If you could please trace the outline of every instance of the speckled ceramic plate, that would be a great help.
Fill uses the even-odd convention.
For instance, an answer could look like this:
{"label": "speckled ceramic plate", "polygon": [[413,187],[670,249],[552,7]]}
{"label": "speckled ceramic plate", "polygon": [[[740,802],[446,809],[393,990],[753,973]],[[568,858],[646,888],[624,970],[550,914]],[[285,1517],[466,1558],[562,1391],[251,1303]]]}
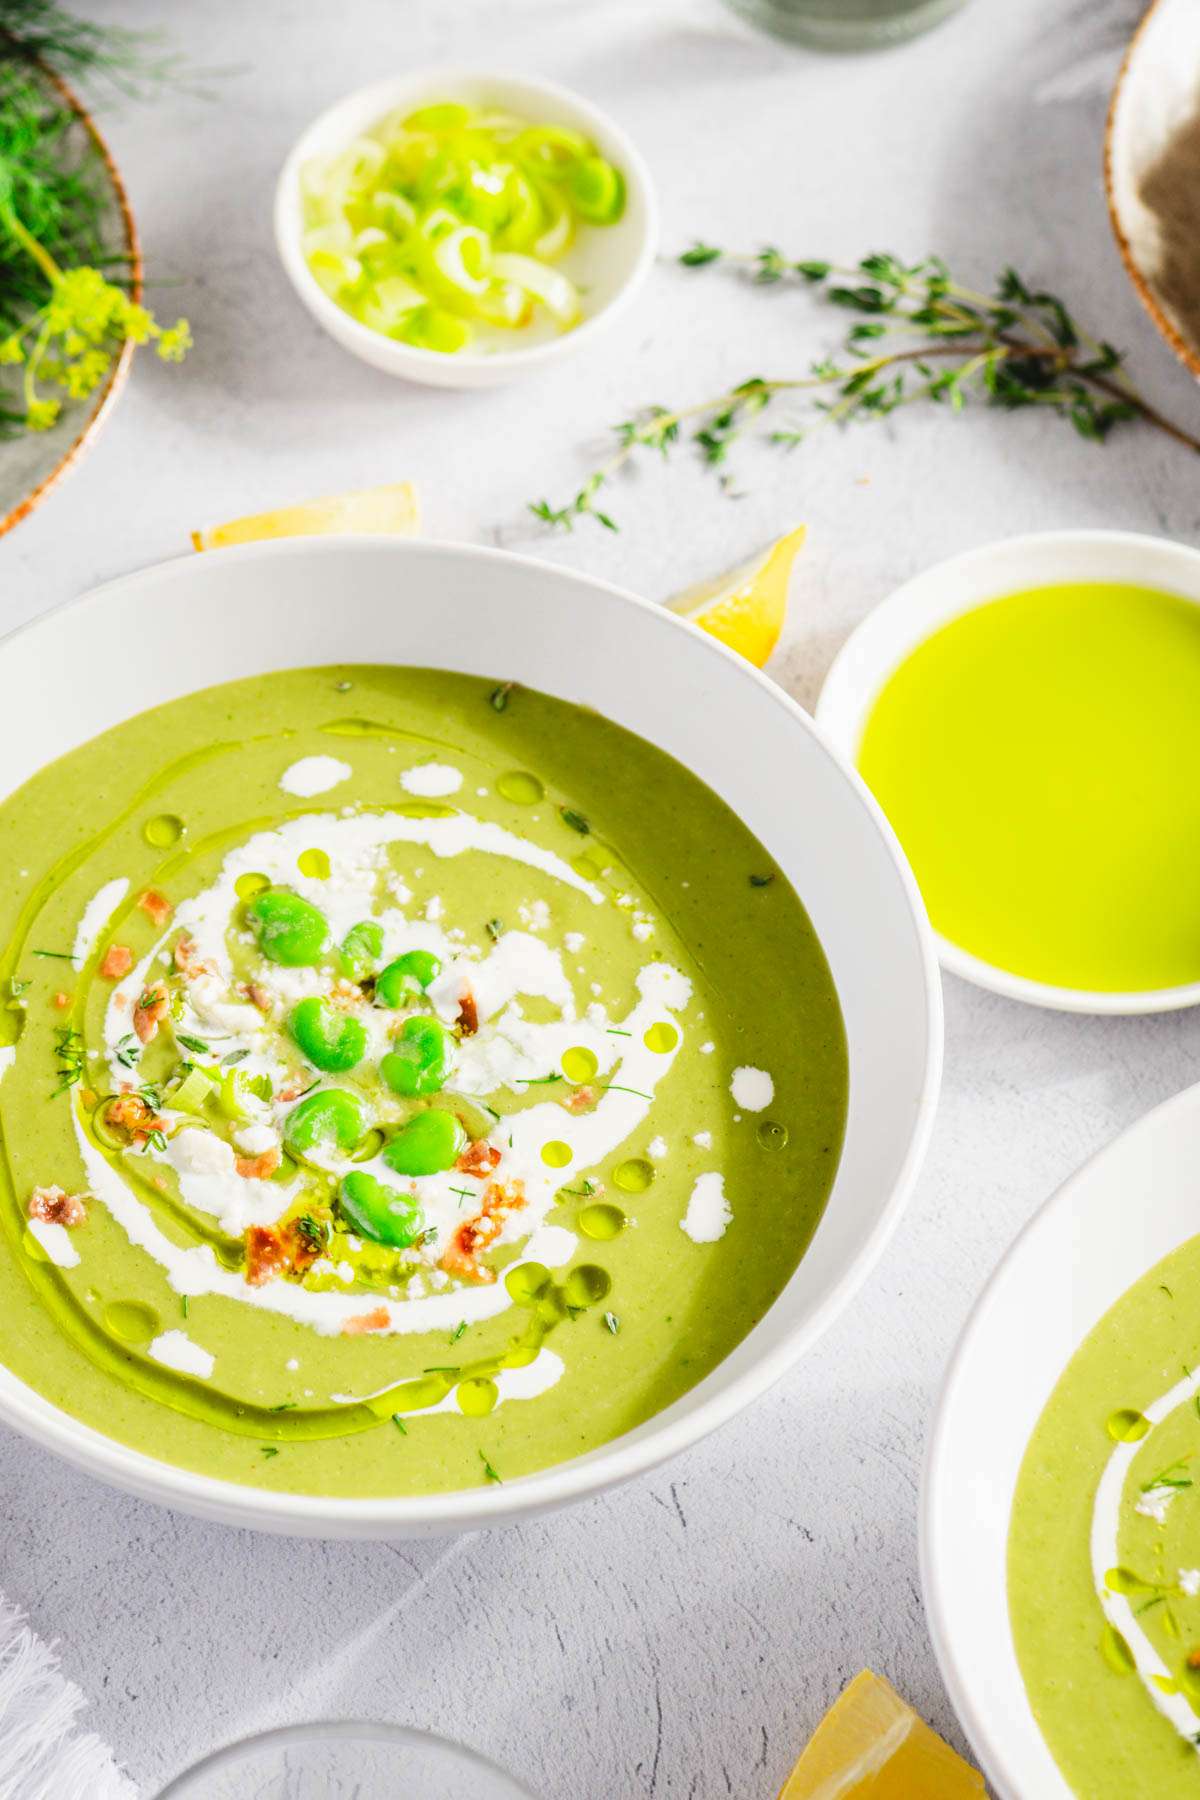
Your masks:
{"label": "speckled ceramic plate", "polygon": [[1191,227],[1197,205],[1191,184],[1171,173],[1182,157],[1200,163],[1200,9],[1194,0],[1153,0],[1125,54],[1112,96],[1105,139],[1104,172],[1110,219],[1122,259],[1139,297],[1164,339],[1196,378],[1200,379],[1200,268],[1182,248],[1195,240]]}
{"label": "speckled ceramic plate", "polygon": [[[0,536],[22,521],[78,462],[98,433],[124,383],[133,347],[127,343],[115,360],[106,382],[85,402],[65,404],[57,424],[46,432],[25,432],[0,442]],[[45,82],[60,93],[77,114],[78,124],[65,141],[67,153],[94,165],[103,196],[99,227],[104,245],[128,272],[133,297],[140,300],[142,289],[142,264],[139,240],[126,192],[107,148],[89,115],[69,89],[52,74],[44,73]]]}

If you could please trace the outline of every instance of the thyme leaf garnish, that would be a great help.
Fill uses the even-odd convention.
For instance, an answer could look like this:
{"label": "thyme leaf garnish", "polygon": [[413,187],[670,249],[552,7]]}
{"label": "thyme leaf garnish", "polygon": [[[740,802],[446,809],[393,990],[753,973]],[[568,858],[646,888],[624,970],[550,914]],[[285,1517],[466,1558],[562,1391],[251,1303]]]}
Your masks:
{"label": "thyme leaf garnish", "polygon": [[707,399],[675,408],[649,404],[613,428],[617,447],[562,506],[539,500],[528,509],[551,528],[570,529],[585,515],[611,531],[618,529],[611,515],[598,509],[597,498],[629,460],[644,450],[667,457],[686,427],[703,464],[717,470],[757,416],[784,395],[808,396],[813,419],[781,423],[768,440],[788,450],[804,442],[812,425],[884,418],[914,401],[927,400],[958,414],[972,401],[1008,412],[1034,408],[1052,412],[1090,442],[1103,442],[1115,426],[1138,419],[1198,453],[1200,439],[1165,417],[1139,394],[1125,373],[1123,352],[1082,330],[1061,297],[1029,284],[1011,267],[1001,271],[990,296],[959,283],[937,256],[909,264],[892,254],[873,253],[847,269],[814,259],[790,260],[774,245],[746,255],[699,242],[676,259],[689,271],[727,263],[761,286],[787,281],[807,287],[829,306],[856,315],[837,354],[813,361],[805,373],[778,378],[750,377]]}

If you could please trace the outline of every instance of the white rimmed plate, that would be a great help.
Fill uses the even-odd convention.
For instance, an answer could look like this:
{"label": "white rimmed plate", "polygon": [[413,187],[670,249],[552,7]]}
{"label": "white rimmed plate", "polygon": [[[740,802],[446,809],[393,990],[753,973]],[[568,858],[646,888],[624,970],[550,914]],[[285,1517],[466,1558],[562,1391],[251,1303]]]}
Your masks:
{"label": "white rimmed plate", "polygon": [[[850,1043],[850,1103],[846,1137],[830,1202],[808,1252],[774,1306],[730,1356],[689,1394],[624,1437],[584,1457],[515,1481],[444,1495],[359,1501],[270,1493],[178,1469],[85,1428],[0,1369],[0,1418],[93,1473],[139,1494],[226,1522],[313,1535],[376,1537],[431,1534],[511,1521],[597,1492],[653,1466],[736,1413],[789,1368],[846,1304],[883,1251],[911,1189],[931,1131],[941,1064],[941,994],[929,931],[911,873],[875,802],[798,706],[758,671],[687,621],[599,582],[495,550],[357,536],[279,541],[177,560],[115,582],[27,627],[0,644],[0,680],[9,699],[0,717],[0,769],[5,793],[52,759],[142,709],[213,683],[287,667],[353,660],[417,664],[518,681],[597,708],[677,757],[726,799],[771,852],[804,900],[832,967]],[[55,670],[55,706],[45,706],[45,670]]]}
{"label": "white rimmed plate", "polygon": [[978,1301],[952,1357],[933,1422],[926,1459],[921,1508],[921,1569],[930,1633],[951,1700],[1001,1800],[1071,1800],[1071,1791],[1044,1742],[1025,1693],[1009,1623],[1006,1571],[1009,1519],[1020,1463],[1039,1416],[1071,1356],[1112,1305],[1151,1267],[1197,1232],[1196,1169],[1200,1156],[1200,1085],[1158,1107],[1083,1166],[1041,1209],[1009,1250]]}

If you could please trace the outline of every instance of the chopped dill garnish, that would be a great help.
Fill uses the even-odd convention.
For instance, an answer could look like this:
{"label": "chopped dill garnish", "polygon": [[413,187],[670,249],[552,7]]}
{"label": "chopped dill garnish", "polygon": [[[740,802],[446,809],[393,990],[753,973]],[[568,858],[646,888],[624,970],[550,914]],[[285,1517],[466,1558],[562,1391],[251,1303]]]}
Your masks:
{"label": "chopped dill garnish", "polygon": [[628,1037],[633,1036],[630,1031],[619,1028],[605,1028],[608,1035],[618,1035]]}
{"label": "chopped dill garnish", "polygon": [[1193,1479],[1186,1470],[1187,1457],[1183,1457],[1170,1464],[1149,1481],[1142,1484],[1141,1491],[1147,1493],[1157,1488],[1166,1487],[1176,1489],[1185,1489],[1194,1485]]}
{"label": "chopped dill garnish", "polygon": [[545,1076],[534,1078],[516,1078],[526,1085],[548,1085],[561,1082],[566,1078],[560,1073],[552,1073]]}
{"label": "chopped dill garnish", "polygon": [[603,1316],[603,1322],[608,1331],[613,1335],[617,1335],[620,1329],[620,1322],[619,1317],[610,1311],[606,1311]]}
{"label": "chopped dill garnish", "polygon": [[611,1091],[625,1092],[648,1101],[653,1099],[652,1095],[643,1092],[617,1083],[609,1082],[600,1084],[603,1087]]}
{"label": "chopped dill garnish", "polygon": [[564,824],[581,835],[589,835],[591,828],[586,817],[574,809],[561,805],[558,809]]}
{"label": "chopped dill garnish", "polygon": [[517,684],[510,681],[501,684],[491,692],[489,697],[491,706],[495,712],[503,712],[508,706],[510,696]]}
{"label": "chopped dill garnish", "polygon": [[407,1427],[401,1415],[397,1413],[392,1415],[393,1421],[401,1435],[408,1435]]}
{"label": "chopped dill garnish", "polygon": [[759,888],[763,888],[770,885],[775,879],[774,872],[765,874],[756,874],[752,873],[749,877],[749,882],[752,887]]}
{"label": "chopped dill garnish", "polygon": [[319,1253],[325,1249],[332,1240],[333,1232],[332,1220],[315,1218],[311,1213],[305,1213],[298,1216],[294,1222],[295,1229],[307,1248]]}
{"label": "chopped dill garnish", "polygon": [[145,1140],[145,1150],[153,1149],[160,1152],[165,1151],[166,1147],[166,1137],[162,1130],[155,1129],[147,1133]]}
{"label": "chopped dill garnish", "polygon": [[458,1342],[468,1330],[467,1321],[464,1320],[459,1322],[451,1336],[450,1341],[452,1344]]}
{"label": "chopped dill garnish", "polygon": [[296,1406],[296,1402],[285,1402],[274,1405],[268,1409],[273,1413],[281,1413],[290,1410],[294,1410]]}
{"label": "chopped dill garnish", "polygon": [[462,1199],[473,1199],[477,1197],[471,1190],[467,1190],[451,1186],[448,1191],[460,1197],[459,1204],[461,1205]]}
{"label": "chopped dill garnish", "polygon": [[488,1459],[485,1453],[480,1449],[478,1453],[483,1464],[485,1479],[490,1482],[500,1483],[502,1479]]}
{"label": "chopped dill garnish", "polygon": [[58,1027],[54,1034],[55,1041],[54,1050],[60,1082],[50,1097],[56,1097],[81,1080],[84,1069],[85,1047],[82,1035],[71,1027]]}
{"label": "chopped dill garnish", "polygon": [[486,931],[493,942],[498,941],[505,928],[502,920],[498,918],[491,918],[486,923]]}
{"label": "chopped dill garnish", "polygon": [[44,949],[33,949],[32,954],[36,957],[46,959],[62,960],[70,962],[74,961],[73,953],[65,953]]}
{"label": "chopped dill garnish", "polygon": [[263,1457],[272,1458],[279,1454],[279,1450],[277,1446],[266,1445],[268,1446],[260,1446]]}
{"label": "chopped dill garnish", "polygon": [[460,1367],[457,1365],[434,1365],[426,1367],[423,1371],[425,1373],[443,1373],[457,1376],[460,1372]]}
{"label": "chopped dill garnish", "polygon": [[181,1313],[183,1318],[187,1319],[189,1315],[189,1297],[185,1295],[181,1297]]}

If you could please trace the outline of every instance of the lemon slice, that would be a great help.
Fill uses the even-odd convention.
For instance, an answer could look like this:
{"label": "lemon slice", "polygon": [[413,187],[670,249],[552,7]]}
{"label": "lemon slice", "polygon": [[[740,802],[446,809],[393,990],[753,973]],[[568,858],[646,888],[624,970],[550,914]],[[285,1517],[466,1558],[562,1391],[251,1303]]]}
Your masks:
{"label": "lemon slice", "polygon": [[404,482],[323,498],[239,518],[190,534],[194,549],[200,551],[269,539],[329,533],[389,533],[399,535],[416,535],[420,529],[419,506],[415,489],[410,483]]}
{"label": "lemon slice", "polygon": [[678,612],[759,667],[764,666],[778,641],[786,615],[789,583],[794,561],[806,537],[806,528],[801,526],[777,540],[764,552],[715,580],[683,591],[668,602],[670,610]]}
{"label": "lemon slice", "polygon": [[781,1792],[778,1800],[977,1800],[986,1793],[983,1778],[911,1710],[887,1681],[867,1670],[855,1677],[824,1717]]}

